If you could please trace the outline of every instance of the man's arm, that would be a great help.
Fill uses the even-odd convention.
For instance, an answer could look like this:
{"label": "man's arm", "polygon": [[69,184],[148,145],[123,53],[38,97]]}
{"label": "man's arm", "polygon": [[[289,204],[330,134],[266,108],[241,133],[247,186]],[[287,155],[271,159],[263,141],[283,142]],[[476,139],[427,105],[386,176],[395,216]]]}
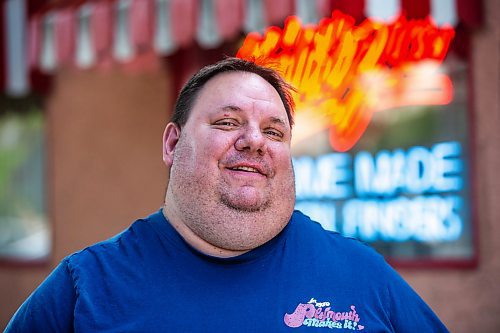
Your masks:
{"label": "man's arm", "polygon": [[73,332],[74,306],[75,308],[76,294],[72,278],[68,266],[67,260],[63,260],[47,278],[30,296],[21,306],[17,311],[7,326],[4,333],[25,332]]}

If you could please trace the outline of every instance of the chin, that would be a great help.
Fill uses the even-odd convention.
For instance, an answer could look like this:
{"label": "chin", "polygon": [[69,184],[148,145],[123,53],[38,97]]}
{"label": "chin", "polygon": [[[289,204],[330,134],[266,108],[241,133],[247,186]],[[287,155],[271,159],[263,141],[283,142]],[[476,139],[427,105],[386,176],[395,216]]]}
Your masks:
{"label": "chin", "polygon": [[235,199],[231,198],[233,199],[222,197],[221,202],[227,207],[233,210],[244,212],[258,212],[267,209],[269,206],[269,201],[262,200],[261,198],[251,198],[253,199],[245,198],[240,197]]}
{"label": "chin", "polygon": [[269,207],[270,203],[269,197],[265,191],[259,190],[255,188],[249,187],[245,187],[243,188],[239,188],[238,190],[227,193],[222,193],[220,197],[223,204],[232,209],[241,211],[246,212],[256,212],[264,210]]}

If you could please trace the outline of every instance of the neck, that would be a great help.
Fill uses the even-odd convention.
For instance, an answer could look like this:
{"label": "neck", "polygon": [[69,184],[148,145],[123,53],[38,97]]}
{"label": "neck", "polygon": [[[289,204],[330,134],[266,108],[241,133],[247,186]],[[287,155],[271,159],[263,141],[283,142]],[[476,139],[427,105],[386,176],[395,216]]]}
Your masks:
{"label": "neck", "polygon": [[187,243],[194,248],[199,251],[207,255],[221,258],[225,258],[234,257],[240,255],[249,251],[250,250],[232,250],[218,247],[206,241],[197,235],[184,223],[175,217],[167,205],[165,204],[162,209],[162,212],[165,218]]}

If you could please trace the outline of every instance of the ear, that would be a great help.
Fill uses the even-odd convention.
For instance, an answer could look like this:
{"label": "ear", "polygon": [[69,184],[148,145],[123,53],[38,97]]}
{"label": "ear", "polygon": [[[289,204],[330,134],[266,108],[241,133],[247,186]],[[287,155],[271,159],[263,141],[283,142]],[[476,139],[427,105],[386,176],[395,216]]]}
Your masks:
{"label": "ear", "polygon": [[173,157],[176,145],[180,137],[181,130],[175,123],[169,122],[166,127],[163,136],[163,161],[167,167],[171,167],[173,162]]}

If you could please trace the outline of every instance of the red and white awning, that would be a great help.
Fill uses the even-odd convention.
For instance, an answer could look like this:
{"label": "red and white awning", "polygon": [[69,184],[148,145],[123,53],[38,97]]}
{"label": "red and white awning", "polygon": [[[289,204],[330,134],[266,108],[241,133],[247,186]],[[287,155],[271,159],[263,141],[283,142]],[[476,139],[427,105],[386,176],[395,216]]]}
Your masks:
{"label": "red and white awning", "polygon": [[22,96],[30,91],[29,73],[33,68],[49,74],[65,65],[75,65],[81,68],[88,68],[108,61],[127,62],[142,52],[152,50],[162,55],[168,55],[195,42],[205,48],[214,48],[226,40],[234,39],[240,32],[263,31],[267,26],[281,23],[288,15],[298,15],[304,23],[317,22],[320,18],[331,14],[332,10],[339,9],[361,21],[365,16],[389,22],[403,12],[409,18],[423,18],[431,15],[437,26],[449,24],[455,26],[460,22],[469,27],[474,27],[480,24],[480,2],[473,0],[125,0],[49,1],[47,6],[28,15],[28,8],[34,0],[4,0],[0,8],[3,24],[0,28],[0,88],[11,96]]}

